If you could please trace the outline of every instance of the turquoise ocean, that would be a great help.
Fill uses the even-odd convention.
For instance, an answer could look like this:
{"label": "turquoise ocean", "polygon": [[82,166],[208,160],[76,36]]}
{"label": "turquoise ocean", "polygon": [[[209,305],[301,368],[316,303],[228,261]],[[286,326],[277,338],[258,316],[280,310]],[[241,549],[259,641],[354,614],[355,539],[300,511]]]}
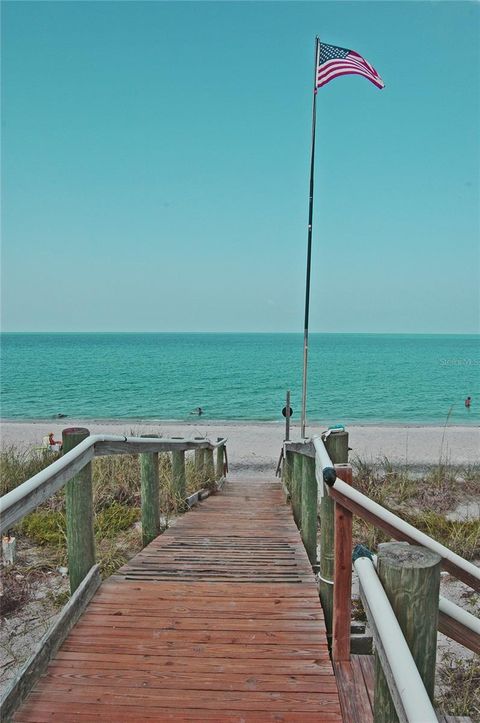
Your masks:
{"label": "turquoise ocean", "polygon": [[[286,390],[291,389],[294,422],[300,419],[303,342],[302,334],[176,333],[2,333],[1,338],[1,415],[3,419],[29,420],[53,418],[61,413],[71,418],[114,419],[191,420],[190,411],[199,405],[204,411],[203,420],[280,421]],[[309,350],[308,420],[330,423],[444,424],[448,418],[449,424],[480,425],[480,348],[478,335],[311,334]],[[469,394],[473,405],[467,411],[463,402]]]}

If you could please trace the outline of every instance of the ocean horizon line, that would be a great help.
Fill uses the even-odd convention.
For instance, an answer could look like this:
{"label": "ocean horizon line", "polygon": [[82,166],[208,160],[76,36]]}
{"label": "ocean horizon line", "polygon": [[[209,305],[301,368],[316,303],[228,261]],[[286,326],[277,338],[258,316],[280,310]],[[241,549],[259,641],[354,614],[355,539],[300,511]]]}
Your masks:
{"label": "ocean horizon line", "polygon": [[[45,330],[0,330],[0,335],[64,335],[173,335],[273,335],[287,335],[303,337],[304,331],[203,331],[158,331],[152,330],[148,331],[124,330],[120,331],[110,330],[80,330],[76,331],[66,330],[57,330],[53,331]],[[338,336],[411,336],[451,337],[480,336],[480,331],[470,332],[418,332],[398,331],[394,332],[376,331],[309,331],[309,335]]]}

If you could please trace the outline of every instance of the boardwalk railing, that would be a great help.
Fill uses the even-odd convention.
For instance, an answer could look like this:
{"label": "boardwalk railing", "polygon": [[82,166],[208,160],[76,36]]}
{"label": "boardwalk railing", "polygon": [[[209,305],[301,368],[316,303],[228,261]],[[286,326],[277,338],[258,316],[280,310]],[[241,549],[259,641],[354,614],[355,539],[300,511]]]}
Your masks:
{"label": "boardwalk railing", "polygon": [[[410,545],[395,543],[385,546],[380,581],[372,561],[359,554],[355,566],[360,582],[361,596],[373,635],[377,654],[375,703],[385,714],[382,720],[417,721],[437,720],[429,701],[432,697],[436,649],[436,632],[427,629],[433,619],[435,628],[475,652],[480,652],[480,621],[474,616],[438,594],[440,566],[475,590],[480,591],[480,570],[473,564],[414,527],[352,487],[352,467],[347,463],[348,449],[348,434],[344,431],[330,434],[324,441],[319,435],[302,442],[286,442],[284,448],[283,482],[292,505],[292,511],[312,564],[319,573],[320,596],[332,642],[332,656],[335,664],[350,660],[351,595],[352,577],[352,515],[355,514],[389,534],[393,539]],[[317,510],[319,510],[321,539],[320,558],[317,562]],[[406,568],[414,569],[413,578],[408,580],[408,589],[402,589],[402,579],[406,581]],[[417,697],[419,656],[426,670],[420,670],[422,690]],[[409,651],[414,647],[413,636],[424,650],[415,657]],[[420,707],[415,716],[407,698],[410,694]],[[411,587],[417,586],[417,597],[408,601]],[[388,555],[404,560],[389,566]],[[409,620],[402,619],[403,608],[408,608]],[[431,577],[427,586],[425,579],[427,568]],[[428,595],[432,601],[432,609],[428,607]],[[391,602],[396,600],[396,604],[394,613]]]}
{"label": "boardwalk railing", "polygon": [[[168,452],[172,454],[172,472],[174,489],[189,507],[208,493],[202,489],[186,498],[185,451],[195,450],[195,469],[203,484],[214,484],[222,479],[225,471],[226,447],[226,438],[220,438],[215,442],[202,438],[195,439],[150,437],[133,437],[110,435],[90,435],[88,430],[83,428],[70,428],[63,431],[63,456],[0,499],[0,530],[2,534],[66,485],[66,509],[68,561],[71,591],[75,591],[95,563],[93,524],[94,526],[91,461],[98,456],[141,453],[141,510],[143,545],[147,544],[161,532],[160,519],[158,464],[158,452]],[[217,451],[216,468],[214,462],[214,450]]]}
{"label": "boardwalk railing", "polygon": [[[70,428],[63,431],[63,456],[13,490],[0,498],[0,532],[4,533],[63,487],[65,491],[68,563],[71,597],[60,613],[53,627],[49,630],[2,699],[1,708],[2,719],[7,718],[31,688],[84,610],[100,585],[101,579],[95,553],[92,481],[92,459],[98,456],[139,453],[141,465],[141,513],[143,545],[145,546],[161,532],[160,519],[158,463],[158,453],[172,453],[172,482],[176,496],[184,501],[184,507],[189,507],[209,495],[209,489],[221,484],[228,469],[226,450],[227,438],[218,438],[215,443],[205,438],[132,437],[111,435],[91,435],[85,428]],[[200,483],[206,486],[186,497],[185,454],[188,450],[195,453],[195,470]]]}

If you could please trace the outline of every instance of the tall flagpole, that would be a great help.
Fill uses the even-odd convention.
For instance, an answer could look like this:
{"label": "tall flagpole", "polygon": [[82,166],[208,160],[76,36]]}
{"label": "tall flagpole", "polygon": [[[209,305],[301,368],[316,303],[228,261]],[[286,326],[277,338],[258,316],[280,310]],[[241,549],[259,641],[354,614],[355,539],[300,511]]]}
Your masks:
{"label": "tall flagpole", "polygon": [[309,308],[310,298],[310,280],[311,258],[312,234],[313,210],[314,178],[315,141],[316,121],[316,103],[317,91],[316,87],[317,73],[317,69],[319,62],[320,40],[317,35],[315,47],[314,88],[312,114],[312,133],[311,152],[310,175],[307,247],[307,257],[306,278],[305,301],[304,340],[303,371],[302,404],[301,425],[301,437],[305,439],[306,415],[307,379],[308,349]]}

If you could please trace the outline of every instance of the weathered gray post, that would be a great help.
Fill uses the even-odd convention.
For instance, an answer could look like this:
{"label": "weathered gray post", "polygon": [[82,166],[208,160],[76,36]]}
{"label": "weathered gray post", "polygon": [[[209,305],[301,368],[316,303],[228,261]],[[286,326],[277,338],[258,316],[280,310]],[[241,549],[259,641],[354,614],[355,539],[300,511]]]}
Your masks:
{"label": "weathered gray post", "polygon": [[310,561],[312,565],[317,565],[317,485],[315,473],[315,459],[310,457],[304,456],[302,466],[302,482],[301,505],[301,536]]}
{"label": "weathered gray post", "polygon": [[[379,546],[377,572],[402,630],[428,694],[433,703],[437,642],[438,607],[441,559],[439,555],[425,548],[404,543],[384,543]],[[375,654],[375,674],[374,719],[375,723],[395,723],[398,719],[377,654]]]}
{"label": "weathered gray post", "polygon": [[[333,500],[329,496],[325,488],[321,501],[320,510],[320,525],[321,531],[320,540],[320,596],[324,613],[327,632],[330,636],[332,631],[333,603],[334,548],[334,517],[335,505]],[[325,446],[330,458],[334,464],[343,464],[348,462],[348,433],[344,431],[331,433],[325,440]]]}
{"label": "weathered gray post", "polygon": [[[215,476],[217,482],[221,480],[224,476],[224,445],[217,446],[216,455],[216,468],[215,472],[216,472]],[[220,442],[220,437],[216,440]]]}
{"label": "weathered gray post", "polygon": [[213,449],[208,448],[204,450],[204,478],[206,486],[212,486],[215,481],[215,475],[214,462]]}
{"label": "weathered gray post", "polygon": [[[160,506],[159,483],[158,452],[145,452],[140,454],[141,480],[141,511],[142,533],[143,546],[147,545],[160,534],[161,529],[160,524]],[[141,435],[147,437],[152,437],[157,435]]]}
{"label": "weathered gray post", "polygon": [[[71,594],[77,589],[83,579],[95,562],[94,520],[93,512],[92,475],[92,465],[89,463],[67,483],[65,489],[67,542],[68,565]],[[62,449],[64,455],[89,436],[89,429],[76,427],[64,429],[62,433]]]}
{"label": "weathered gray post", "polygon": [[186,495],[186,483],[185,460],[185,450],[174,450],[172,452],[172,482],[173,490],[176,501],[177,507],[183,507]]}
{"label": "weathered gray post", "polygon": [[294,457],[294,453],[290,451],[286,451],[285,456],[283,461],[282,476],[284,487],[286,491],[287,495],[287,501],[292,498],[293,472]]}
{"label": "weathered gray post", "polygon": [[295,522],[298,528],[301,529],[302,519],[302,482],[303,456],[299,453],[293,453],[293,471],[291,489],[292,510]]}
{"label": "weathered gray post", "polygon": [[197,480],[200,484],[203,484],[204,478],[204,452],[203,448],[196,448],[194,453],[195,465],[195,473]]}

